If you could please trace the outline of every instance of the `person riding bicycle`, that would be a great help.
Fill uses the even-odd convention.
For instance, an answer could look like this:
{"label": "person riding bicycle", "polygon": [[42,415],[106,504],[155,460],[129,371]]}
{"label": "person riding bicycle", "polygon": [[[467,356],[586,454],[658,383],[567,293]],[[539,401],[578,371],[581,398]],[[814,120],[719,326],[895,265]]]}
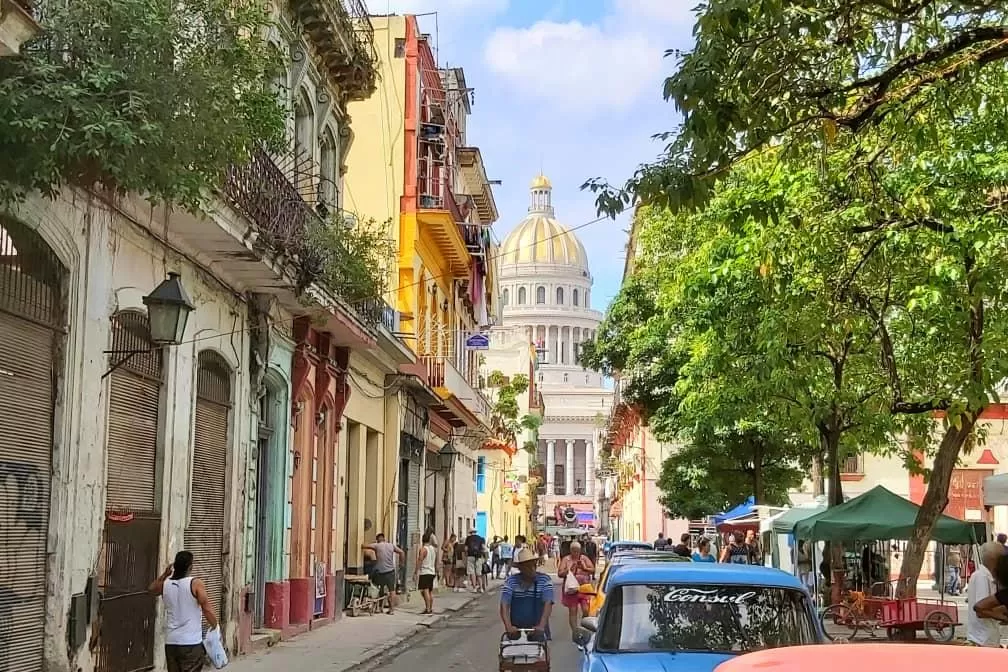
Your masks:
{"label": "person riding bicycle", "polygon": [[554,601],[554,592],[552,580],[547,574],[537,571],[537,554],[529,548],[524,548],[514,554],[513,566],[518,569],[518,573],[508,576],[501,589],[500,608],[500,615],[507,637],[513,640],[520,638],[520,630],[533,630],[528,639],[533,641],[550,639],[549,621]]}

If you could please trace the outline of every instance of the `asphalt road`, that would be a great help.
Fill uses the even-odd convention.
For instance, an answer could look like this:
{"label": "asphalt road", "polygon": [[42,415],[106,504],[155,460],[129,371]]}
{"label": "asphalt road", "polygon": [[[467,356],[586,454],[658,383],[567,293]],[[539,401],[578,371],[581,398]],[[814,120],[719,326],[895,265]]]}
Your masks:
{"label": "asphalt road", "polygon": [[[498,615],[499,591],[495,591],[483,597],[449,619],[439,623],[428,632],[409,641],[400,654],[378,660],[365,668],[365,672],[494,672],[498,665],[498,647],[503,628]],[[566,608],[556,603],[550,624],[553,639],[550,643],[551,672],[575,672],[580,669],[582,654],[571,641]]]}

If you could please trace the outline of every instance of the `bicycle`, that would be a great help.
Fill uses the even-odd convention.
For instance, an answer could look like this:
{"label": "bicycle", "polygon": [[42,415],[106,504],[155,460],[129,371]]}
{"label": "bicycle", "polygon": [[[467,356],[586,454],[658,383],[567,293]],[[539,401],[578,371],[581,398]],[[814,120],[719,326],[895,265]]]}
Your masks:
{"label": "bicycle", "polygon": [[[830,605],[822,612],[820,619],[824,633],[830,641],[848,642],[853,640],[859,631],[867,627],[871,638],[876,637],[876,629],[881,626],[878,617],[878,605],[869,601],[865,592],[861,591],[849,591],[842,602]],[[839,634],[836,629],[844,629]]]}

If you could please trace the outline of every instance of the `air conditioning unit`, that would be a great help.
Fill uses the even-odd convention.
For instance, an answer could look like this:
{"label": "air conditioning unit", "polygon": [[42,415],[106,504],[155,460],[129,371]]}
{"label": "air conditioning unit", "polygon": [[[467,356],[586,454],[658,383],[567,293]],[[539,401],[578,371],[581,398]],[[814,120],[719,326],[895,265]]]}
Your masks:
{"label": "air conditioning unit", "polygon": [[352,229],[356,228],[359,224],[358,218],[355,214],[348,212],[343,212],[342,215],[343,224],[346,229]]}

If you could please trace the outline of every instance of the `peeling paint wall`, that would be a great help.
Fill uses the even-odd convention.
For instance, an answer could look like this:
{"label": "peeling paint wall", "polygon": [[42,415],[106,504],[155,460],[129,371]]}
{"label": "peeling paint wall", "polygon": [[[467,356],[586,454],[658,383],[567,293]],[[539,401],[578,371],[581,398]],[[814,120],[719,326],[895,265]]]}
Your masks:
{"label": "peeling paint wall", "polygon": [[[248,412],[247,313],[241,297],[210,274],[160,244],[120,214],[87,198],[69,193],[55,202],[33,198],[13,214],[40,233],[68,267],[70,292],[66,344],[57,410],[52,483],[45,645],[46,670],[90,672],[95,664],[86,646],[67,652],[67,621],[72,595],[84,592],[87,580],[97,567],[105,518],[106,484],[106,418],[108,410],[108,356],[103,352],[110,348],[110,315],[121,309],[144,309],[142,298],[165,278],[167,271],[178,271],[196,309],[190,316],[183,344],[165,349],[160,459],[164,466],[160,500],[162,515],[158,566],[164,567],[182,546],[189,513],[194,422],[194,392],[197,355],[204,349],[214,349],[231,366],[233,398],[230,419],[225,522],[239,520],[244,510],[244,477],[249,446]],[[236,596],[243,572],[241,526],[225,523],[224,562],[225,595],[223,600],[228,642],[234,641],[239,606]],[[163,669],[163,616],[160,610],[154,650],[157,669]]]}

